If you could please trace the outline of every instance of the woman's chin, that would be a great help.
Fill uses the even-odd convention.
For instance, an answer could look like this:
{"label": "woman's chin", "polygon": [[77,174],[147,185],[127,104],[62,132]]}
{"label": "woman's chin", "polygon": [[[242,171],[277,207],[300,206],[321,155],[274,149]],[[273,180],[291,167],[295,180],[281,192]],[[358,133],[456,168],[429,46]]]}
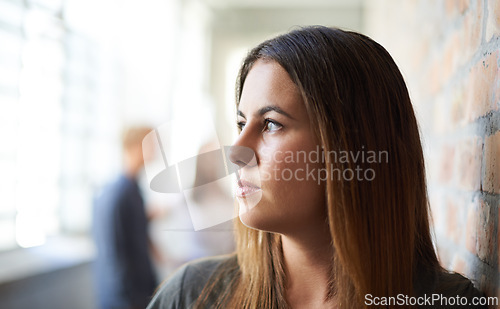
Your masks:
{"label": "woman's chin", "polygon": [[249,228],[267,232],[275,232],[277,223],[269,213],[265,211],[267,206],[262,202],[257,205],[255,205],[248,210],[244,210],[240,202],[239,211],[239,218],[243,225]]}
{"label": "woman's chin", "polygon": [[262,191],[260,190],[249,195],[241,196],[237,196],[237,200],[239,205],[239,215],[240,217],[245,214],[252,211],[253,208],[261,201],[262,197]]}
{"label": "woman's chin", "polygon": [[242,223],[246,226],[250,228],[256,229],[260,229],[262,222],[265,218],[262,218],[262,214],[258,209],[263,205],[258,205],[258,201],[250,201],[247,199],[238,198],[239,206],[239,217]]}

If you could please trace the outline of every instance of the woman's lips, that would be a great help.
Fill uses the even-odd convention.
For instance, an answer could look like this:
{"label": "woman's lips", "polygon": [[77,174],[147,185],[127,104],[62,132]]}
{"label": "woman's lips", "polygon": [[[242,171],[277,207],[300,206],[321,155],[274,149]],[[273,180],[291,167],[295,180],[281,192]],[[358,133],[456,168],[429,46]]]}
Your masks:
{"label": "woman's lips", "polygon": [[250,182],[241,179],[239,180],[238,181],[238,186],[236,192],[237,197],[239,197],[243,198],[253,194],[257,192],[261,191],[261,188],[257,186]]}

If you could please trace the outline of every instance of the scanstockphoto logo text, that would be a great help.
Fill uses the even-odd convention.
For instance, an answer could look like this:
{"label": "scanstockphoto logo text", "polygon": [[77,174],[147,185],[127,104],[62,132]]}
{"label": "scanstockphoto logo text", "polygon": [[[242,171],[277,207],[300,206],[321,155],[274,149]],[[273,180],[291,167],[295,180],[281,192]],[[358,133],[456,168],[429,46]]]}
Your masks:
{"label": "scanstockphoto logo text", "polygon": [[403,294],[399,294],[395,296],[387,296],[377,297],[370,294],[366,294],[364,303],[368,306],[425,306],[445,308],[450,307],[461,307],[465,308],[471,306],[475,307],[479,305],[484,306],[498,306],[498,297],[485,297],[487,296],[469,298],[457,295],[455,296],[445,296],[441,294],[425,294],[421,296],[410,296]]}

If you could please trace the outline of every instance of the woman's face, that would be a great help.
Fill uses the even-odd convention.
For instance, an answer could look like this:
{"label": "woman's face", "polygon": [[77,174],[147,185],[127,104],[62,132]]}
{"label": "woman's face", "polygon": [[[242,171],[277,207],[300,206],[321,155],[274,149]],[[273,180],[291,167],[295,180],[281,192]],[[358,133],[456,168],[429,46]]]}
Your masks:
{"label": "woman's face", "polygon": [[[309,118],[299,90],[282,67],[274,61],[258,60],[253,65],[245,80],[238,110],[238,125],[241,131],[234,148],[252,150],[255,156],[254,161],[239,170],[239,186],[237,196],[240,207],[240,219],[247,226],[258,229],[285,234],[298,232],[304,229],[324,227],[326,213],[324,183],[318,179],[318,172],[323,166],[320,161],[318,152],[321,148],[312,130]],[[230,158],[234,162],[248,162],[248,152],[233,151]]]}

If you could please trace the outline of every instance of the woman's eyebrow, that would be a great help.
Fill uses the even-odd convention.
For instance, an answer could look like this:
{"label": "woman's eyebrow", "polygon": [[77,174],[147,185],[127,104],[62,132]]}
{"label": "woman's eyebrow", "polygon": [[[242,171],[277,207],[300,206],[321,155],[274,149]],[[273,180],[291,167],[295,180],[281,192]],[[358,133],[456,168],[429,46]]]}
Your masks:
{"label": "woman's eyebrow", "polygon": [[[259,109],[256,114],[259,116],[262,116],[271,111],[274,111],[283,115],[291,119],[296,120],[292,116],[277,106],[271,105],[267,106],[266,106]],[[242,111],[238,110],[237,113],[240,116],[246,119],[246,117]]]}
{"label": "woman's eyebrow", "polygon": [[291,115],[284,111],[279,107],[274,105],[268,105],[270,106],[266,106],[259,109],[257,113],[260,117],[261,116],[271,111],[274,111],[283,115],[289,118],[294,119]]}

